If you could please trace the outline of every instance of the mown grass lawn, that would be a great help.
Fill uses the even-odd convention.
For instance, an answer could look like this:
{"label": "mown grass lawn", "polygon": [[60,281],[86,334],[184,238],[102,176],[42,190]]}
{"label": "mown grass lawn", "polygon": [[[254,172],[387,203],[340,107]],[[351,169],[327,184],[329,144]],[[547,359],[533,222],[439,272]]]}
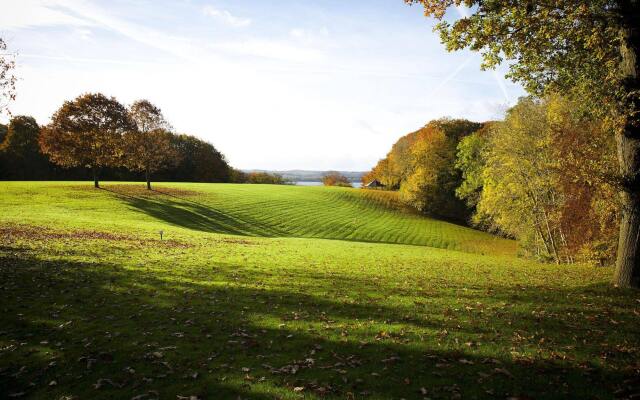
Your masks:
{"label": "mown grass lawn", "polygon": [[640,393],[640,293],[610,288],[611,268],[543,265],[514,258],[516,244],[469,229],[407,213],[389,195],[346,189],[306,188],[247,185],[163,184],[158,192],[146,193],[141,185],[108,185],[97,191],[81,183],[0,183],[0,396],[16,398],[137,399],[247,399],[352,398],[380,399],[517,398],[629,398]]}

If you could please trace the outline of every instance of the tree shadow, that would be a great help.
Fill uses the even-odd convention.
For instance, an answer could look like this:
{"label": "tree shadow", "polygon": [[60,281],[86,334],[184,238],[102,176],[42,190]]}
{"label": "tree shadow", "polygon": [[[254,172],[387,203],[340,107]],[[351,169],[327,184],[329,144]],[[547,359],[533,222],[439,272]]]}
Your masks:
{"label": "tree shadow", "polygon": [[[562,323],[561,316],[544,319],[530,313],[543,302],[532,293],[513,301],[511,289],[495,287],[493,295],[519,305],[486,326],[467,320],[451,321],[437,317],[446,311],[435,303],[431,320],[405,318],[419,312],[420,306],[354,302],[287,290],[285,286],[260,288],[259,275],[234,264],[218,265],[210,276],[194,271],[192,276],[181,279],[167,271],[126,268],[115,264],[43,259],[25,254],[0,258],[0,290],[3,300],[0,322],[0,394],[24,393],[27,398],[57,398],[74,395],[78,398],[129,398],[147,393],[148,397],[174,399],[178,396],[231,399],[318,398],[504,398],[508,396],[528,396],[532,398],[597,398],[628,397],[640,388],[637,375],[638,361],[633,353],[608,354],[603,360],[601,341],[591,347],[571,338],[577,334],[574,325]],[[537,344],[544,354],[555,351],[559,357],[511,357],[507,351],[491,352],[491,346],[514,347],[513,334],[543,329],[548,342]],[[607,331],[600,339],[611,346],[633,348],[639,344],[629,341],[638,319],[618,320],[617,332]],[[488,339],[492,331],[495,342],[479,346],[454,345],[455,339],[471,335]],[[617,294],[594,289],[595,295],[617,304]],[[562,311],[586,312],[587,302],[572,310],[569,304],[557,305]],[[435,291],[432,295],[449,302],[450,291]],[[339,285],[343,277],[336,275],[331,283]],[[351,287],[368,284],[351,280]],[[367,329],[365,321],[379,321]],[[376,331],[378,325],[386,326],[385,332]],[[386,294],[391,287],[383,286],[379,288]],[[572,290],[558,296],[573,296]],[[314,279],[313,275],[298,278]]]}
{"label": "tree shadow", "polygon": [[149,195],[134,195],[108,188],[101,188],[117,197],[136,210],[141,211],[156,219],[164,221],[172,225],[199,231],[244,236],[256,236],[273,237],[282,233],[273,228],[255,221],[249,221],[227,213],[222,212],[211,207],[191,200],[186,197],[177,196],[166,192],[155,190],[150,191]]}

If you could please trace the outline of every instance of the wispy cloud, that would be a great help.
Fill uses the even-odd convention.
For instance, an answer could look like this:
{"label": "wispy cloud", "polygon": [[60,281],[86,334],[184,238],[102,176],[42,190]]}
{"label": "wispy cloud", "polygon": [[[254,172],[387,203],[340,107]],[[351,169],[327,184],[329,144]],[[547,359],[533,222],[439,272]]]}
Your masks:
{"label": "wispy cloud", "polygon": [[203,12],[205,15],[213,17],[233,27],[241,28],[249,26],[253,21],[249,18],[236,17],[228,11],[218,9],[210,5],[208,5],[203,7]]}
{"label": "wispy cloud", "polygon": [[26,0],[16,3],[0,12],[0,26],[5,29],[16,29],[43,26],[60,26],[75,27],[74,33],[85,40],[90,38],[91,32],[85,29],[79,30],[77,28],[96,27],[106,29],[153,48],[161,50],[183,59],[196,60],[202,56],[202,49],[194,45],[188,40],[179,36],[171,35],[155,29],[132,23],[114,16],[106,9],[84,0]]}
{"label": "wispy cloud", "polygon": [[320,50],[316,48],[304,46],[298,46],[284,41],[256,39],[250,39],[242,41],[236,41],[210,44],[211,50],[217,50],[239,55],[272,59],[300,63],[322,61],[325,57],[324,53]]}
{"label": "wispy cloud", "polygon": [[1,12],[0,13],[0,27],[4,30],[13,30],[37,26],[69,26],[84,27],[92,25],[92,23],[84,19],[69,14],[58,8],[59,2],[52,0],[22,0],[13,2],[9,5],[0,3]]}
{"label": "wispy cloud", "polygon": [[[505,78],[502,76],[494,69],[492,72],[492,75],[497,85],[504,96],[506,102],[510,102],[510,98],[506,86],[505,82]],[[461,5],[457,5],[456,9],[459,15],[463,18],[468,18],[471,16],[471,12],[469,8],[465,6]],[[452,78],[460,72],[462,68],[460,68],[453,74]]]}

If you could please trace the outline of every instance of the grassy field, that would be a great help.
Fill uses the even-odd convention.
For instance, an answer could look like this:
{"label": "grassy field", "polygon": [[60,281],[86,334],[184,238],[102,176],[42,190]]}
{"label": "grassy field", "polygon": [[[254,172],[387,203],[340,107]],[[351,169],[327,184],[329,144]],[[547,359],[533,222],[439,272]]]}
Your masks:
{"label": "grassy field", "polygon": [[[161,228],[169,234],[198,236],[204,233],[217,233],[246,236],[271,237],[297,237],[408,244],[494,254],[515,254],[515,242],[496,238],[488,234],[456,225],[415,215],[400,207],[395,193],[337,188],[282,186],[269,185],[189,184],[156,185],[156,191],[150,193],[141,185],[103,185],[105,190],[97,191],[85,184],[63,184],[54,182],[35,185],[28,183],[2,183],[3,221],[8,222],[24,222],[37,225],[52,224],[58,227],[98,227],[116,232],[129,231],[154,236]],[[27,197],[29,202],[29,208],[23,203]]]}
{"label": "grassy field", "polygon": [[640,392],[640,293],[610,288],[611,268],[543,265],[514,258],[515,243],[466,228],[414,215],[402,208],[391,194],[350,189],[240,185],[164,184],[147,194],[142,185],[107,184],[99,191],[84,183],[0,183],[0,397],[52,399],[277,399],[364,398],[368,399],[533,398],[632,398]]}

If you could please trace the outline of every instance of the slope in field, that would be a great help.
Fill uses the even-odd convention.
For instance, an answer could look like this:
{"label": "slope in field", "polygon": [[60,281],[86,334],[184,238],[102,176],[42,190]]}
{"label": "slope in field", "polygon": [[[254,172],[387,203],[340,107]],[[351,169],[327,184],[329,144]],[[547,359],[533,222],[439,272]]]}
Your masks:
{"label": "slope in field", "polygon": [[[165,227],[179,228],[193,232],[207,232],[249,236],[318,238],[417,245],[488,254],[515,254],[515,243],[480,231],[418,215],[402,208],[395,193],[342,188],[217,184],[159,184],[154,192],[148,192],[141,185],[127,184],[106,184],[102,190],[96,190],[85,184],[52,182],[47,183],[5,182],[2,186],[2,202],[6,211],[0,218],[7,221],[41,224],[75,225],[103,229],[111,224],[128,227],[132,230],[156,230]],[[31,213],[24,215],[24,202],[29,202]]]}

